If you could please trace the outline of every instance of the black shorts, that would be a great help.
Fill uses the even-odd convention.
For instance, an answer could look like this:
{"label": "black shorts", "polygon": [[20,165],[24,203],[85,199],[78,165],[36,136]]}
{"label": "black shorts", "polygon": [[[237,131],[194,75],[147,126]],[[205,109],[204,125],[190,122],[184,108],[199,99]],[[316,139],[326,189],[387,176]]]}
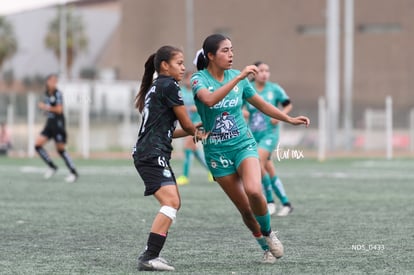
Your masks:
{"label": "black shorts", "polygon": [[41,134],[49,139],[54,139],[56,143],[66,143],[67,137],[67,135],[65,129],[63,125],[58,125],[58,123],[52,123],[48,121],[46,124],[46,125],[42,131]]}
{"label": "black shorts", "polygon": [[171,168],[169,161],[164,158],[166,157],[158,156],[151,156],[144,158],[140,158],[134,154],[133,157],[135,166],[139,174],[144,182],[146,188],[144,194],[146,196],[153,195],[161,186],[170,185],[176,185],[176,181],[175,176]]}

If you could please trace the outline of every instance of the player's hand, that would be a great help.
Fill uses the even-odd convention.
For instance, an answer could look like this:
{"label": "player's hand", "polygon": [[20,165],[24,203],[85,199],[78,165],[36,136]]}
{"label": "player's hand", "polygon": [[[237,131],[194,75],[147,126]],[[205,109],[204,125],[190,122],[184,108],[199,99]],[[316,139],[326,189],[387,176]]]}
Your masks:
{"label": "player's hand", "polygon": [[38,107],[40,110],[47,111],[48,107],[48,105],[43,102],[39,102],[38,105]]}
{"label": "player's hand", "polygon": [[241,75],[239,75],[241,79],[243,79],[250,75],[251,75],[255,76],[258,72],[258,70],[257,66],[253,65],[250,65],[246,66],[240,74]]}
{"label": "player's hand", "polygon": [[291,119],[290,123],[294,125],[299,125],[304,124],[307,128],[310,124],[310,119],[308,117],[304,116],[300,116],[292,118]]}
{"label": "player's hand", "polygon": [[[198,127],[196,127],[196,130],[193,138],[193,142],[196,143],[199,141],[203,141],[207,139],[210,133],[211,132],[206,132],[204,128],[201,127],[201,125]],[[198,123],[200,124],[202,123]]]}

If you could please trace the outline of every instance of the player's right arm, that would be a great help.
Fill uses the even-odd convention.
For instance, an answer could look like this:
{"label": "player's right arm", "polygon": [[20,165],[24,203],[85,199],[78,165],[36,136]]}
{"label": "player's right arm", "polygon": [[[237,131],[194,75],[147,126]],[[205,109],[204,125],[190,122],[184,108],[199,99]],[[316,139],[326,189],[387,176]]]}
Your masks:
{"label": "player's right arm", "polygon": [[182,129],[176,129],[173,134],[173,137],[176,138],[192,135],[193,136],[195,132],[195,127],[188,115],[186,108],[183,104],[178,106],[174,106],[173,109],[174,112],[181,125]]}
{"label": "player's right arm", "polygon": [[203,87],[197,91],[197,96],[200,101],[209,107],[212,107],[225,97],[239,82],[245,78],[250,74],[256,74],[257,72],[257,67],[254,65],[250,65],[245,67],[243,71],[238,75],[227,83],[218,89],[213,92],[210,92],[207,88]]}

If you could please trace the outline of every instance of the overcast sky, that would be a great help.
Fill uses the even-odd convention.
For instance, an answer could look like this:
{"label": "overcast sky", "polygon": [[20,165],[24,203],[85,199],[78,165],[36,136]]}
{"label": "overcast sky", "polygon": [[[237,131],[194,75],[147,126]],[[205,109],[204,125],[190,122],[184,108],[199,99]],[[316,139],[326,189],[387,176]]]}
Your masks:
{"label": "overcast sky", "polygon": [[43,7],[57,4],[67,2],[73,2],[70,0],[0,0],[0,15],[6,15],[20,12],[24,11]]}

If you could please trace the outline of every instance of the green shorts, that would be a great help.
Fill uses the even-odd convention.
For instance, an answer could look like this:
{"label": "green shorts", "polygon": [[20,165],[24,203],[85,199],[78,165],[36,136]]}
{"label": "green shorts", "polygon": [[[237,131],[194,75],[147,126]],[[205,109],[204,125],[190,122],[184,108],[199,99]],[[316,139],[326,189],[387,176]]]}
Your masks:
{"label": "green shorts", "polygon": [[215,178],[221,177],[237,173],[237,169],[240,165],[243,160],[250,157],[258,158],[257,146],[256,142],[252,142],[246,146],[229,151],[223,152],[216,151],[212,152],[205,151],[205,158],[210,171]]}
{"label": "green shorts", "polygon": [[258,143],[258,148],[261,149],[262,149],[270,153],[271,155],[274,150],[275,150],[279,140],[279,135],[275,133],[269,133],[271,134],[267,134],[259,139],[255,139]]}

